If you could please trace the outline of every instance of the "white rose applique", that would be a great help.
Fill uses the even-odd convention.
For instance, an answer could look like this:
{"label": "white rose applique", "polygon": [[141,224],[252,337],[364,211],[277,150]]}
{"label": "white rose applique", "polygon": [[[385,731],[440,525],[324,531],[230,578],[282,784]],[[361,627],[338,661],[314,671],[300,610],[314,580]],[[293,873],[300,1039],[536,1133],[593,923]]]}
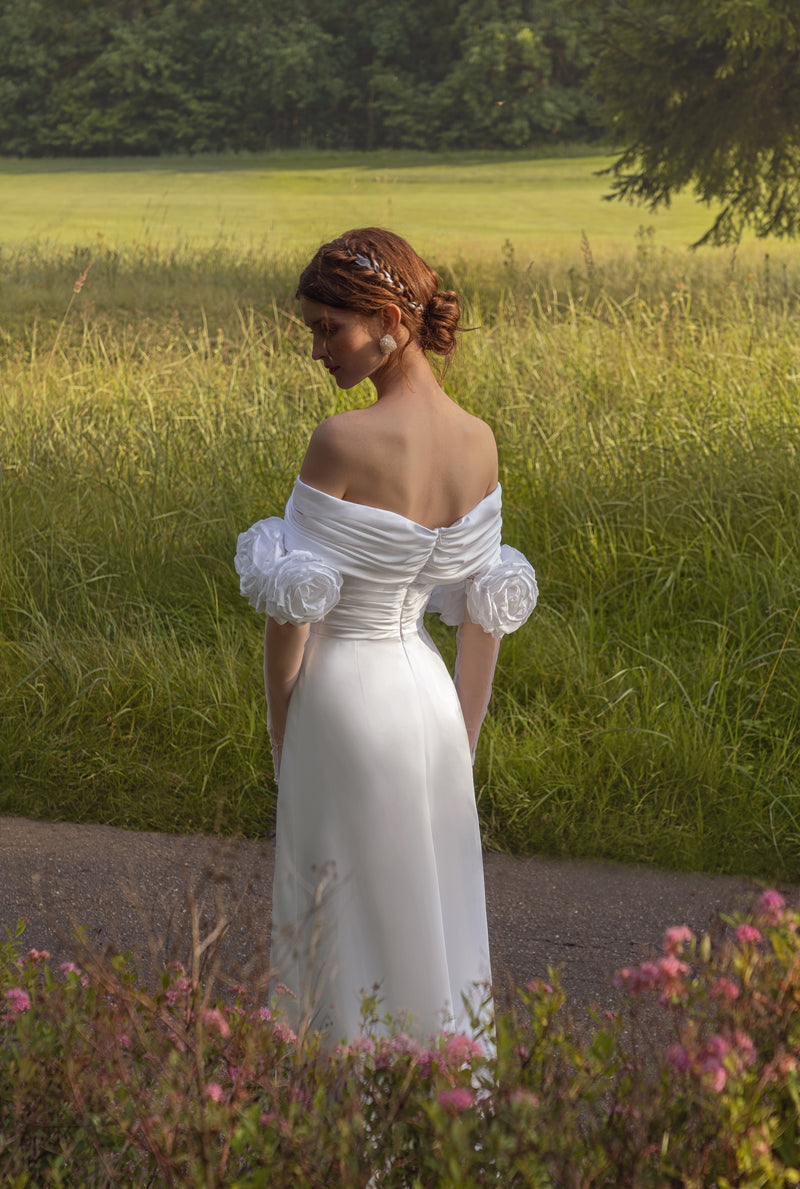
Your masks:
{"label": "white rose applique", "polygon": [[490,635],[498,637],[515,630],[527,620],[535,607],[538,597],[538,588],[534,569],[521,552],[504,544],[500,552],[500,560],[489,568],[481,572],[467,585],[467,612],[469,619],[478,624]]}
{"label": "white rose applique", "polygon": [[325,617],[339,600],[342,582],[341,574],[335,567],[305,550],[285,550],[283,542],[283,521],[275,516],[258,522],[238,537],[234,566],[240,577],[240,592],[257,612],[265,613],[279,623],[291,622],[297,624],[317,622]]}

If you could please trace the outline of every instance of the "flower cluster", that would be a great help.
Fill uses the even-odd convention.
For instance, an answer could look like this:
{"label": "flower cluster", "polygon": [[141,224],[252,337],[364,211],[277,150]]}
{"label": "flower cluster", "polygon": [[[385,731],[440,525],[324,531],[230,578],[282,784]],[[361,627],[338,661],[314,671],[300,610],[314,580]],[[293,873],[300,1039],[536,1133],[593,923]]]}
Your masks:
{"label": "flower cluster", "polygon": [[800,1071],[800,915],[771,889],[712,942],[681,925],[665,931],[661,956],[619,972],[620,1008],[594,1017],[591,1029],[568,1012],[555,971],[520,988],[514,1006],[496,1013],[491,1037],[473,1020],[474,1029],[419,1038],[365,1004],[365,1032],[335,1050],[306,1028],[292,1029],[281,1015],[281,990],[265,1005],[261,987],[231,986],[213,1000],[195,969],[172,964],[155,993],[137,984],[119,963],[103,968],[84,962],[52,972],[43,953],[0,944],[0,1178],[5,1183],[50,1183],[68,1161],[74,1183],[261,1184],[268,1169],[270,1189],[293,1189],[298,1184],[328,1189],[380,1183],[383,1189],[451,1183],[457,1170],[463,1184],[593,1185],[601,1189],[661,1189],[665,1184],[758,1186],[800,1184],[798,1082]]}
{"label": "flower cluster", "polygon": [[3,1023],[12,1020],[14,1013],[24,1012],[29,1010],[31,1006],[31,1000],[29,994],[21,987],[15,986],[8,989],[5,993],[5,999],[10,1010],[9,1014],[2,1016]]}
{"label": "flower cluster", "polygon": [[665,932],[663,942],[664,956],[655,961],[646,961],[633,968],[623,968],[615,977],[615,986],[635,996],[650,992],[657,991],[663,1005],[686,996],[687,990],[684,980],[689,971],[689,966],[681,957],[685,945],[694,941],[694,936],[686,925],[672,927]]}

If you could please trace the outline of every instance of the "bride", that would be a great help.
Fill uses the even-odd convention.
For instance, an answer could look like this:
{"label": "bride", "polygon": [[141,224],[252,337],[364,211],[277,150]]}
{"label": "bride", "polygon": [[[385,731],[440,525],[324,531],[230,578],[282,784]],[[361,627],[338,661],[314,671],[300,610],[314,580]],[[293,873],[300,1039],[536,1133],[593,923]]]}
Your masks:
{"label": "bride", "polygon": [[[427,355],[453,356],[460,313],[458,298],[402,238],[384,229],[367,228],[347,232],[319,249],[300,277],[298,294],[313,353],[343,390],[371,380],[376,402],[329,418],[316,427],[282,520],[269,517],[240,536],[236,560],[242,592],[259,612],[266,612],[265,673],[269,732],[279,790],[271,956],[272,976],[290,989],[295,1027],[324,1029],[334,1041],[354,1038],[362,1028],[365,996],[377,1002],[379,1014],[423,1038],[442,1028],[478,1021],[491,978],[479,831],[470,766],[489,699],[500,637],[525,622],[538,597],[534,572],[522,555],[501,544],[501,502],[495,441],[490,427],[455,404],[437,382]],[[447,623],[459,624],[457,664],[453,681],[422,623],[425,610],[437,609]]]}

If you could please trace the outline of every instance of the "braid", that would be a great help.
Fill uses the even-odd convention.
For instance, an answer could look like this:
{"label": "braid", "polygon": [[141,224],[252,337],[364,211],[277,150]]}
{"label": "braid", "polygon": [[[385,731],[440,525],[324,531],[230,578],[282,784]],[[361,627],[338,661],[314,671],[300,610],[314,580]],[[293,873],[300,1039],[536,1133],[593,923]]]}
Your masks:
{"label": "braid", "polygon": [[395,276],[373,256],[369,256],[353,251],[349,246],[346,250],[348,256],[360,267],[374,272],[385,283],[399,292],[405,302],[411,309],[423,311],[424,307],[419,303],[414,301],[407,295],[405,286],[401,280]]}

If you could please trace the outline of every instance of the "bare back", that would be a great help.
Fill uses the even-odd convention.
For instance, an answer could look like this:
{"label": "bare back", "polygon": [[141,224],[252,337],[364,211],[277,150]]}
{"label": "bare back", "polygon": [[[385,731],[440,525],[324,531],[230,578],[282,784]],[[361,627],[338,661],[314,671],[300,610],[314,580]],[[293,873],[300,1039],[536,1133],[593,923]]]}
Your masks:
{"label": "bare back", "polygon": [[497,456],[493,433],[486,423],[462,410],[436,385],[425,385],[425,391],[403,390],[368,407],[339,414],[322,423],[314,433],[300,474],[303,481],[343,500],[388,509],[431,529],[451,524],[476,506],[497,485]]}

